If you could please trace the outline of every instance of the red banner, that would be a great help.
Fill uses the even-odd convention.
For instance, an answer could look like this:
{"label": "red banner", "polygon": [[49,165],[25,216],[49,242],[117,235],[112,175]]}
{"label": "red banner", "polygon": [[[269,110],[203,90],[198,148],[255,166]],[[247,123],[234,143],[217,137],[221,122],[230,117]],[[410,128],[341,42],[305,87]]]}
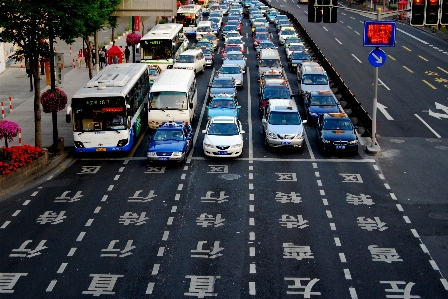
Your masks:
{"label": "red banner", "polygon": [[132,17],[134,18],[134,26],[133,30],[137,32],[140,31],[140,18],[141,17],[137,16]]}
{"label": "red banner", "polygon": [[106,112],[120,112],[124,110],[123,107],[117,107],[115,108],[103,108],[102,107],[101,112],[105,113]]}

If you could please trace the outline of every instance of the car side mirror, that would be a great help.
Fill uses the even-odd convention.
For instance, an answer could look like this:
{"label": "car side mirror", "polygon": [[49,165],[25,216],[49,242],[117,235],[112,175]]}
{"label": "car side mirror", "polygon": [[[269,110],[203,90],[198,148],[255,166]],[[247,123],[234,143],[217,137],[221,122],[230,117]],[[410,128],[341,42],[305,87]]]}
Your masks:
{"label": "car side mirror", "polygon": [[189,108],[192,109],[193,109],[194,106],[192,102],[189,103]]}
{"label": "car side mirror", "polygon": [[262,120],[263,125],[264,124],[268,121],[264,118]]}
{"label": "car side mirror", "polygon": [[207,133],[207,130],[202,130],[203,135],[204,134]]}
{"label": "car side mirror", "polygon": [[302,120],[302,123],[306,124],[308,121],[306,120]]}
{"label": "car side mirror", "polygon": [[296,94],[291,94],[290,97],[292,99],[294,99],[295,95]]}
{"label": "car side mirror", "polygon": [[240,131],[241,134],[244,134],[246,132],[244,131]]}

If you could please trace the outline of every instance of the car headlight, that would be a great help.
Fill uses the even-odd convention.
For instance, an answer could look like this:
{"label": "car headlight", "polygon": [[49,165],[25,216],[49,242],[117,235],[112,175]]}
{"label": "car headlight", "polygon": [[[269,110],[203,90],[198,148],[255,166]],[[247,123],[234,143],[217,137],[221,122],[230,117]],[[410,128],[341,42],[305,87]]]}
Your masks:
{"label": "car headlight", "polygon": [[267,137],[273,139],[277,139],[277,135],[274,133],[270,131],[269,130],[266,134]]}
{"label": "car headlight", "polygon": [[309,115],[314,117],[318,117],[318,114],[314,112],[309,112]]}
{"label": "car headlight", "polygon": [[328,144],[332,142],[330,140],[322,139],[322,142]]}
{"label": "car headlight", "polygon": [[303,139],[303,134],[301,133],[302,134],[298,134],[293,138],[296,139]]}
{"label": "car headlight", "polygon": [[297,66],[297,64],[293,63],[292,66]]}
{"label": "car headlight", "polygon": [[147,152],[147,157],[153,157],[157,156],[157,153],[155,152]]}
{"label": "car headlight", "polygon": [[193,70],[193,67],[188,67],[185,69],[192,70]]}
{"label": "car headlight", "polygon": [[173,151],[172,156],[178,156],[176,157],[182,156],[182,152],[174,152]]}
{"label": "car headlight", "polygon": [[237,84],[241,84],[241,79],[235,79],[235,83]]}
{"label": "car headlight", "polygon": [[243,145],[240,143],[236,143],[238,144],[235,144],[229,147],[232,148],[239,148]]}
{"label": "car headlight", "polygon": [[358,144],[358,140],[354,139],[356,140],[350,141],[349,140],[348,144]]}
{"label": "car headlight", "polygon": [[212,144],[210,143],[204,143],[203,144],[205,147],[214,148],[216,147]]}

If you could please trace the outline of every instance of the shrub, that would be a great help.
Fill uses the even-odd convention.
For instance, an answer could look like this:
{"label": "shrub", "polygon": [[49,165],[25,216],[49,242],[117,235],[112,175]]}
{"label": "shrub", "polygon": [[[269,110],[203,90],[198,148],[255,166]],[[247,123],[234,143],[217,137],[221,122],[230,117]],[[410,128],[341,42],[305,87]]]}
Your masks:
{"label": "shrub", "polygon": [[13,146],[9,148],[3,147],[0,150],[0,175],[6,175],[17,170],[18,168],[23,167],[30,164],[34,161],[39,157],[44,155],[44,151],[40,148],[29,145],[25,145],[23,146]]}

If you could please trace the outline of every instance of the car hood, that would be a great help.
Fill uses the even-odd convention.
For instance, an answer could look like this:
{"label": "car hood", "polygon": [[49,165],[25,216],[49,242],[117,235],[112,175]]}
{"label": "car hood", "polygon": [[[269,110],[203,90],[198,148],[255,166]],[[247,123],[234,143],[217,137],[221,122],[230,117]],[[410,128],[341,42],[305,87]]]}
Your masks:
{"label": "car hood", "polygon": [[302,134],[303,132],[303,126],[302,124],[298,125],[275,125],[269,124],[268,127],[269,131],[270,131],[273,133],[281,135],[295,135]]}
{"label": "car hood", "polygon": [[313,105],[308,107],[310,113],[311,112],[319,114],[328,113],[340,112],[338,106],[334,105]]}
{"label": "car hood", "polygon": [[226,59],[226,61],[225,59],[223,63],[224,65],[227,64],[236,64],[242,66],[244,66],[245,65],[245,61],[243,60],[230,60]]}
{"label": "car hood", "polygon": [[341,140],[342,141],[351,141],[356,140],[356,134],[355,136],[352,130],[322,130],[322,137],[326,140],[337,141]]}
{"label": "car hood", "polygon": [[231,77],[235,79],[240,79],[242,78],[242,74],[221,74],[220,72],[219,77]]}
{"label": "car hood", "polygon": [[179,151],[177,152],[182,152],[185,144],[185,141],[175,141],[171,140],[165,141],[153,141],[155,140],[151,141],[148,147],[148,151],[165,152],[174,152]]}
{"label": "car hood", "polygon": [[214,144],[212,145],[219,146],[229,146],[238,143],[243,143],[241,135],[206,135],[204,139],[204,142]]}
{"label": "car hood", "polygon": [[303,92],[320,91],[327,91],[331,90],[329,86],[327,85],[321,85],[305,84],[301,84],[301,88]]}
{"label": "car hood", "polygon": [[211,118],[219,116],[225,116],[234,117],[238,117],[238,113],[239,109],[237,108],[209,108],[208,111],[208,117]]}

